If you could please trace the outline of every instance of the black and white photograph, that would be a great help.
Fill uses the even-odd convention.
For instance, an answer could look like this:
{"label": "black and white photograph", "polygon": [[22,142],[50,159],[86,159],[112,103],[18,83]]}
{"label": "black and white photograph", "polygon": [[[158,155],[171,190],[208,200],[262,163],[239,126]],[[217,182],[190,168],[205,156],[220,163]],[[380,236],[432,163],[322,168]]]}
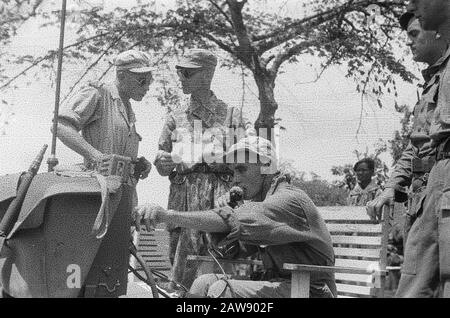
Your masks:
{"label": "black and white photograph", "polygon": [[[1,0],[0,13],[0,298],[88,298],[169,299],[167,313],[281,313],[296,298],[450,298],[450,0]],[[149,306],[162,300],[144,300]]]}

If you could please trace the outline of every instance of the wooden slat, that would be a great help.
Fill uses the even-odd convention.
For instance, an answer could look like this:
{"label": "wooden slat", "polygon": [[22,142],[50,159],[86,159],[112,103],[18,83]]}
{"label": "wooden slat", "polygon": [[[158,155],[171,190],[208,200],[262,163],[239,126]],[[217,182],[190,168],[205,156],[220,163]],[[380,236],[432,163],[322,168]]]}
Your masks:
{"label": "wooden slat", "polygon": [[291,287],[291,297],[294,298],[309,298],[310,275],[310,273],[300,272],[299,272],[293,272],[292,274]]}
{"label": "wooden slat", "polygon": [[319,213],[325,221],[330,220],[365,220],[369,221],[370,219],[366,212],[365,207],[342,206],[343,207],[319,207]]}
{"label": "wooden slat", "polygon": [[373,258],[379,258],[380,256],[380,249],[368,248],[348,248],[336,247],[335,246],[334,251],[336,257],[342,256],[349,257],[354,257]]}
{"label": "wooden slat", "polygon": [[359,260],[351,259],[341,259],[337,258],[335,261],[335,265],[339,267],[345,267],[356,268],[369,271],[378,270],[380,269],[378,261]]}
{"label": "wooden slat", "polygon": [[368,296],[373,295],[373,288],[364,286],[360,286],[343,284],[336,284],[337,289],[338,293],[347,293],[361,295],[366,295]]}
{"label": "wooden slat", "polygon": [[381,224],[340,224],[328,223],[327,227],[330,233],[336,232],[351,233],[371,233],[373,234],[378,233],[382,234],[382,228]]}
{"label": "wooden slat", "polygon": [[365,275],[361,274],[355,274],[339,273],[335,273],[335,278],[338,283],[342,283],[342,281],[367,284],[365,285],[367,286],[376,287],[380,287],[380,280],[375,278],[373,275],[369,274]]}
{"label": "wooden slat", "polygon": [[360,245],[377,246],[381,246],[381,240],[382,240],[380,236],[352,236],[338,235],[334,235],[333,234],[332,239],[333,244],[347,244]]}

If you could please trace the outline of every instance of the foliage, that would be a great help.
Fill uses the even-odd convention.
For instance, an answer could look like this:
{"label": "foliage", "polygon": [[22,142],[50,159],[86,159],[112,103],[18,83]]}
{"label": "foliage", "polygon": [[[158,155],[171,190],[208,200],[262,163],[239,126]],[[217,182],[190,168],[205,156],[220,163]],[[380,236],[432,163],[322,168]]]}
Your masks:
{"label": "foliage", "polygon": [[305,172],[301,171],[294,166],[293,161],[287,160],[282,160],[279,167],[281,171],[290,175],[293,184],[303,190],[312,200],[316,206],[326,206],[347,205],[348,190],[323,180],[315,173],[311,173],[311,178],[309,181]]}
{"label": "foliage", "polygon": [[[260,113],[255,123],[257,127],[272,127],[276,121],[275,113],[278,107],[274,91],[277,76],[287,63],[296,63],[302,54],[317,56],[321,59],[324,70],[331,65],[345,65],[348,70],[347,76],[355,79],[357,91],[364,95],[370,94],[378,98],[385,93],[396,95],[395,75],[408,82],[415,78],[392,53],[398,36],[397,20],[405,5],[397,1],[365,0],[337,0],[303,1],[303,14],[294,17],[281,10],[268,12],[260,9],[265,0],[199,0],[185,1],[177,0],[175,7],[160,11],[155,10],[155,2],[140,4],[130,9],[117,8],[109,12],[100,7],[90,7],[86,9],[75,10],[68,12],[68,23],[77,28],[78,41],[65,47],[65,61],[76,63],[89,60],[93,56],[97,56],[79,79],[75,81],[70,91],[80,84],[89,72],[110,55],[126,49],[135,48],[155,54],[155,64],[162,69],[170,58],[175,58],[186,49],[194,47],[216,48],[226,55],[221,66],[236,70],[245,69],[253,78],[257,86],[260,103]],[[56,50],[51,50],[46,55],[29,58],[25,61],[19,55],[14,62],[26,66],[12,78],[1,79],[0,89],[6,87],[36,66],[52,68]],[[42,13],[44,27],[58,24],[59,11]],[[373,4],[379,5],[379,15],[374,19],[370,9]],[[162,89],[162,98],[168,93]]]}
{"label": "foliage", "polygon": [[394,164],[399,160],[403,152],[409,144],[409,138],[412,132],[412,118],[413,112],[405,105],[396,108],[397,111],[403,114],[403,118],[400,120],[401,124],[401,131],[396,130],[393,139],[389,140],[389,148]]}
{"label": "foliage", "polygon": [[[364,153],[357,150],[354,151],[356,158],[355,163],[360,160],[364,158],[372,158],[375,162],[375,177],[379,185],[383,187],[386,182],[388,178],[389,170],[388,166],[378,157],[387,151],[387,146],[385,142],[379,139],[379,143],[375,145],[375,149],[373,153],[370,153],[367,147]],[[338,187],[347,189],[352,190],[357,183],[355,171],[353,169],[354,163],[341,166],[333,166],[331,170],[333,175],[342,177],[342,181],[337,181],[336,184]]]}

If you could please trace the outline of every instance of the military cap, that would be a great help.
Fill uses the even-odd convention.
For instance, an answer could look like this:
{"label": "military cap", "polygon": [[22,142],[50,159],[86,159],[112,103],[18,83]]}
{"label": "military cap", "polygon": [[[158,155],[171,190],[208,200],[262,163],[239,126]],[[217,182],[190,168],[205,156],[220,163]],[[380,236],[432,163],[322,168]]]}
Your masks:
{"label": "military cap", "polygon": [[400,16],[399,21],[400,25],[403,30],[407,31],[408,27],[410,23],[413,19],[414,18],[414,14],[411,12],[405,12]]}
{"label": "military cap", "polygon": [[176,65],[176,67],[189,68],[214,68],[217,64],[217,58],[214,54],[207,50],[201,49],[194,49],[189,51],[181,57],[180,61]]}
{"label": "military cap", "polygon": [[[276,150],[270,141],[264,138],[258,136],[250,135],[239,140],[236,144],[232,145],[225,155],[225,163],[234,163],[234,154],[243,154],[247,152],[255,154],[259,157],[260,162],[264,163],[271,162],[277,162]],[[239,155],[237,158],[239,159]]]}
{"label": "military cap", "polygon": [[135,73],[146,73],[150,72],[154,69],[151,65],[151,61],[149,57],[146,53],[140,51],[134,50],[128,50],[117,55],[114,60],[114,64],[118,71],[125,70]]}

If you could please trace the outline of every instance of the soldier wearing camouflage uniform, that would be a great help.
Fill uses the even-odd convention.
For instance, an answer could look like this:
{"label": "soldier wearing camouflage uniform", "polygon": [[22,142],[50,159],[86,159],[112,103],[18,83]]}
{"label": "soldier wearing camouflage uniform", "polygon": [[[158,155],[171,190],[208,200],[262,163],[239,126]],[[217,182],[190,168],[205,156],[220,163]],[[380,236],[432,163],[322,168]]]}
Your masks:
{"label": "soldier wearing camouflage uniform", "polygon": [[[205,153],[210,153],[214,149],[218,151],[218,156],[223,149],[223,144],[221,140],[212,138],[211,134],[205,134],[205,130],[214,131],[225,136],[230,126],[245,129],[239,112],[229,107],[210,90],[211,83],[217,62],[217,58],[210,51],[197,49],[185,54],[177,65],[177,73],[181,82],[184,93],[192,95],[187,104],[170,112],[164,125],[159,141],[159,151],[154,162],[156,168],[162,176],[168,176],[170,180],[170,188],[168,208],[179,211],[195,211],[208,210],[214,208],[217,199],[230,190],[233,173],[226,164],[213,162],[205,160]],[[170,247],[169,256],[173,266],[173,279],[187,287],[191,285],[196,276],[196,264],[187,263],[187,255],[206,255],[209,239],[204,232],[189,229],[169,228],[170,236]],[[195,158],[190,157],[193,149]]]}

